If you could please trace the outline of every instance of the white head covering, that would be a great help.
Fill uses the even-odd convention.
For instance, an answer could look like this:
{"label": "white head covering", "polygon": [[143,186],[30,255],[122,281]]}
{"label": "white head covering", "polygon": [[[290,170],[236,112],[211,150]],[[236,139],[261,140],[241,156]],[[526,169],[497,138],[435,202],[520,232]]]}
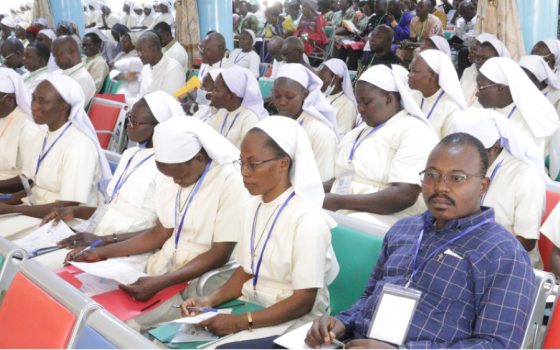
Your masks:
{"label": "white head covering", "polygon": [[132,9],[137,10],[142,10],[143,8],[140,4],[136,3],[133,4],[134,8]]}
{"label": "white head covering", "polygon": [[37,18],[35,21],[36,24],[39,24],[46,27],[48,26],[48,21],[47,23],[46,19],[42,18]]}
{"label": "white head covering", "polygon": [[527,56],[523,56],[519,61],[519,65],[524,68],[532,72],[535,76],[540,82],[545,81],[547,84],[555,89],[560,90],[560,83],[557,76],[550,68],[548,64],[541,56],[533,55],[529,55]]}
{"label": "white head covering", "polygon": [[29,115],[32,115],[30,106],[31,98],[31,94],[29,90],[25,87],[24,82],[21,76],[17,73],[11,69],[7,68],[0,68],[0,92],[10,94],[14,92],[17,104],[23,111]]}
{"label": "white head covering", "polygon": [[451,50],[448,41],[444,38],[440,36],[432,36],[428,38],[428,39],[432,41],[439,51],[443,52],[445,54],[451,59]]}
{"label": "white head covering", "polygon": [[15,28],[17,24],[17,22],[11,17],[4,17],[0,22],[2,24],[7,26],[11,28]]}
{"label": "white head covering", "polygon": [[490,43],[495,49],[500,57],[511,58],[511,55],[509,51],[505,45],[499,40],[495,39],[492,39],[484,41]]}
{"label": "white head covering", "polygon": [[546,39],[541,41],[548,47],[550,52],[554,55],[555,59],[555,66],[556,68],[560,68],[560,40],[559,40],[551,38],[550,39]]}
{"label": "white head covering", "polygon": [[173,7],[170,2],[169,0],[159,0],[159,4],[160,6],[163,5],[167,7],[168,11],[169,11],[173,9]]}
{"label": "white head covering", "polygon": [[309,91],[309,95],[305,100],[303,104],[303,110],[324,123],[332,129],[337,137],[339,134],[337,126],[336,115],[333,108],[326,99],[321,91],[323,83],[319,77],[301,64],[292,64],[284,63],[277,73],[277,79],[284,77],[296,81]]}
{"label": "white head covering", "polygon": [[462,91],[457,73],[451,60],[446,54],[441,51],[435,50],[425,50],[419,54],[429,66],[438,76],[438,83],[447,96],[459,106],[463,110],[468,108],[464,95]]}
{"label": "white head covering", "polygon": [[518,107],[520,111],[535,137],[551,136],[560,125],[556,111],[553,106],[535,86],[530,80],[517,63],[510,59],[499,57],[494,57],[484,63],[479,72],[494,83],[501,84],[509,86],[514,103]]}
{"label": "white head covering", "polygon": [[345,95],[353,102],[356,109],[357,109],[357,104],[353,89],[351,80],[349,75],[347,66],[344,61],[334,58],[325,62],[324,65],[328,67],[333,73],[343,79],[342,84],[342,88]]}
{"label": "white head covering", "polygon": [[210,158],[220,164],[225,164],[230,163],[240,158],[240,152],[235,146],[211,127],[198,119],[176,116],[163,123],[159,124],[155,127],[153,139],[155,156],[156,161],[163,163],[170,164],[182,163],[191,160],[203,147]]}
{"label": "white head covering", "polygon": [[401,80],[409,92],[411,92],[411,91],[408,85],[408,79],[409,71],[405,68],[399,65],[393,64],[390,66],[394,73],[395,77]]}
{"label": "white head covering", "polygon": [[498,40],[498,39],[494,34],[486,33],[481,33],[474,39],[481,43],[481,44],[489,40]]}
{"label": "white head covering", "polygon": [[460,132],[469,134],[481,141],[486,149],[490,148],[498,141],[505,148],[516,158],[537,170],[546,183],[550,183],[550,179],[545,173],[543,169],[544,162],[542,156],[533,148],[526,145],[521,136],[510,121],[503,115],[493,110],[477,108],[471,108],[465,111],[461,111],[454,114],[454,133]]}
{"label": "white head covering", "polygon": [[18,26],[24,29],[25,30],[30,26],[29,23],[28,23],[24,21],[20,22],[18,22],[17,25]]}
{"label": "white head covering", "polygon": [[427,119],[414,100],[410,93],[410,91],[404,84],[398,73],[384,65],[374,65],[363,73],[358,81],[365,81],[385,91],[396,92],[400,94],[402,106],[409,114],[423,122],[433,130],[431,123]]}
{"label": "white head covering", "polygon": [[109,41],[109,38],[99,30],[100,29],[96,27],[92,27],[85,30],[85,34],[94,33],[104,42]]}
{"label": "white head covering", "polygon": [[133,13],[134,8],[135,4],[134,1],[124,1],[124,4],[127,4],[129,7],[129,11],[124,13],[130,14],[129,15]]}
{"label": "white head covering", "polygon": [[254,32],[250,29],[245,29],[243,30],[242,31],[242,32],[246,32],[249,33],[252,38],[253,42],[253,46],[255,44],[256,40],[256,36]]}
{"label": "white head covering", "polygon": [[158,91],[145,95],[144,97],[152,113],[159,123],[164,122],[172,117],[177,116],[185,116],[185,113],[182,107],[176,99],[167,93],[163,91]]}
{"label": "white head covering", "polygon": [[265,118],[268,117],[268,113],[264,107],[264,103],[258,82],[252,73],[248,69],[238,66],[233,66],[221,72],[222,77],[229,90],[242,99],[241,105],[256,114],[260,121]]}
{"label": "white head covering", "polygon": [[69,119],[73,124],[76,127],[86,134],[86,136],[92,140],[98,151],[99,163],[101,168],[102,176],[99,186],[106,196],[106,188],[112,176],[112,173],[105,155],[99,143],[96,132],[89,118],[84,109],[85,99],[83,91],[79,84],[74,79],[62,74],[50,74],[44,79],[51,83],[61,96],[71,107]]}
{"label": "white head covering", "polygon": [[53,41],[57,38],[56,34],[52,29],[48,28],[47,29],[43,29],[39,31],[38,35],[41,34],[43,34],[49,38]]}
{"label": "white head covering", "polygon": [[202,78],[203,80],[205,75],[210,74],[211,77],[214,82],[219,74],[220,74],[227,69],[223,68],[216,68],[212,70],[207,70]]}
{"label": "white head covering", "polygon": [[99,1],[94,0],[90,0],[89,3],[89,5],[93,7],[96,10],[100,12],[102,12],[101,5],[97,2]]}

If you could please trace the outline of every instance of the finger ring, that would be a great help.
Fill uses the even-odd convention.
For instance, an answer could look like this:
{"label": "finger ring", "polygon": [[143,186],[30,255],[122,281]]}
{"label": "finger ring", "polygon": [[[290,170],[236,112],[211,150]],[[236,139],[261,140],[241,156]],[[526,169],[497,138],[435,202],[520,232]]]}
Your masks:
{"label": "finger ring", "polygon": [[206,326],[203,328],[207,331],[208,331],[208,327]]}
{"label": "finger ring", "polygon": [[76,240],[74,240],[73,243],[74,247],[76,244]]}

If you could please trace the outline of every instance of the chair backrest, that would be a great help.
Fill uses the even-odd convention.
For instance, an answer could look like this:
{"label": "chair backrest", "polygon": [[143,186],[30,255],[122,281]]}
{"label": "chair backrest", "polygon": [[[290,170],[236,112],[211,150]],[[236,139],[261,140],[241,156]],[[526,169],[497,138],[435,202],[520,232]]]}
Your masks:
{"label": "chair backrest", "polygon": [[264,99],[269,94],[274,84],[274,80],[268,78],[263,77],[259,79],[259,84],[262,96]]}
{"label": "chair backrest", "polygon": [[259,73],[260,77],[264,77],[266,74],[270,65],[265,63],[260,63],[259,66]]}
{"label": "chair backrest", "polygon": [[107,77],[104,82],[104,83],[100,92],[102,94],[106,94],[110,92],[113,84],[112,79],[111,81],[110,77]]}
{"label": "chair backrest", "polygon": [[357,73],[357,71],[351,71],[349,70],[348,72],[350,77],[350,81],[353,81]]}
{"label": "chair backrest", "polygon": [[336,26],[325,26],[324,29],[327,36],[329,43],[334,36],[336,30]]}
{"label": "chair backrest", "polygon": [[196,69],[192,70],[190,78],[194,77],[194,76],[198,77],[199,71],[199,69]]}
{"label": "chair backrest", "polygon": [[[541,234],[538,243],[539,252],[540,252],[544,267],[544,271],[551,271],[550,264],[550,259],[553,243],[545,235]],[[560,193],[552,192],[554,191],[547,190],[546,195],[546,203],[545,212],[542,219],[542,223],[544,223],[554,208],[560,201]]]}
{"label": "chair backrest", "polygon": [[0,305],[1,305],[8,289],[14,278],[21,264],[27,260],[27,252],[22,248],[3,238],[0,238]]}
{"label": "chair backrest", "polygon": [[109,100],[100,98],[94,98],[93,102],[89,111],[88,115],[95,129],[98,133],[98,138],[102,148],[118,152],[123,152],[125,145],[125,134],[124,130],[126,121],[126,113],[128,110],[128,106],[124,103]]}
{"label": "chair backrest", "polygon": [[558,304],[558,296],[557,296],[553,305],[550,318],[549,318],[547,331],[545,335],[544,341],[542,345],[542,349],[560,349],[560,338],[558,335],[560,332],[560,309],[557,304]]}
{"label": "chair backrest", "polygon": [[121,81],[119,82],[112,82],[110,88],[107,93],[112,94],[117,94],[117,92],[119,88],[125,81]]}
{"label": "chair backrest", "polygon": [[555,278],[552,273],[541,271],[542,270],[533,269],[535,276],[536,294],[534,297],[534,303],[532,308],[528,325],[522,344],[522,349],[540,349],[543,343],[539,341],[541,330],[543,323],[544,315],[548,296],[552,294],[555,284]]}
{"label": "chair backrest", "polygon": [[122,156],[121,154],[113,152],[106,150],[104,150],[104,152],[109,163],[112,173],[114,174],[116,170]]}

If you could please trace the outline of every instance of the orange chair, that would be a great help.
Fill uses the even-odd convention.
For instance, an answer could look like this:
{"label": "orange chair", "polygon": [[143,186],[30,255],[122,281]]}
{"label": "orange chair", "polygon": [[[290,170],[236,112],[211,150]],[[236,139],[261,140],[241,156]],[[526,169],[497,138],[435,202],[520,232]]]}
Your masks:
{"label": "orange chair", "polygon": [[[538,246],[544,266],[544,270],[550,272],[550,259],[553,243],[545,235],[541,234],[538,242]],[[546,191],[546,203],[545,212],[542,219],[542,223],[544,223],[554,208],[560,201],[560,193],[550,191]]]}
{"label": "orange chair", "polygon": [[95,97],[92,101],[88,113],[88,115],[97,133],[100,144],[103,149],[109,150],[118,153],[122,153],[126,145],[126,136],[125,132],[126,114],[129,106],[123,103]]}

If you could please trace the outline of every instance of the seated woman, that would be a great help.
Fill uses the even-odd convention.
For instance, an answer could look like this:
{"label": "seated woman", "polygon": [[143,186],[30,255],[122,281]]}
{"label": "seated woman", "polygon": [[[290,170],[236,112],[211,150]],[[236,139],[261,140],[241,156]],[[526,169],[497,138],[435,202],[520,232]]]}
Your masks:
{"label": "seated woman", "polygon": [[[24,178],[17,187],[8,192],[15,192],[10,199],[0,200],[0,214],[18,213],[23,215],[0,218],[0,236],[13,240],[21,237],[39,226],[42,218],[56,208],[81,205],[97,206],[104,203],[103,193],[111,177],[111,171],[92,124],[84,109],[84,97],[81,87],[71,78],[64,75],[52,74],[40,83],[34,92],[31,107],[35,124],[47,125],[37,133],[29,149],[29,161],[23,164]],[[27,187],[30,179],[33,187],[28,190],[23,187]],[[17,177],[4,181],[13,183]],[[4,188],[0,188],[0,192],[6,192]]]}
{"label": "seated woman", "polygon": [[214,334],[221,336],[242,331],[221,342],[224,348],[260,348],[248,342],[232,343],[239,341],[279,335],[299,327],[328,312],[329,308],[329,295],[327,287],[335,278],[339,269],[331,244],[330,229],[337,225],[320,207],[324,196],[319,175],[311,151],[310,144],[303,129],[293,120],[275,116],[261,122],[247,134],[242,143],[240,166],[245,186],[253,197],[245,205],[241,214],[241,229],[236,259],[240,266],[223,286],[208,296],[188,299],[180,306],[183,316],[194,316],[186,307],[214,307],[238,298],[267,308],[245,315],[219,315],[195,326],[205,327]]}
{"label": "seated woman", "polygon": [[136,33],[128,32],[121,36],[120,37],[120,47],[121,51],[117,53],[117,55],[108,63],[111,70],[114,67],[116,62],[122,59],[138,57],[138,54],[135,48],[138,38]]}
{"label": "seated woman", "polygon": [[[57,37],[56,34],[52,29],[48,28],[47,29],[43,29],[38,33],[37,37],[37,41],[44,43],[51,51],[52,43]],[[52,51],[47,65],[49,69],[50,73],[51,72],[58,70],[59,68],[55,61]]]}
{"label": "seated woman", "polygon": [[311,55],[318,48],[323,49],[328,42],[327,36],[324,29],[325,25],[325,21],[322,16],[317,13],[317,2],[312,0],[305,0],[302,4],[302,17],[299,23],[297,31],[293,34],[300,37],[304,44],[304,51],[307,56]]}
{"label": "seated woman", "polygon": [[327,100],[335,110],[338,130],[340,137],[342,137],[356,126],[357,109],[357,105],[351,81],[346,64],[341,59],[330,59],[323,64],[319,70],[318,74],[323,83],[321,90],[324,93]]}
{"label": "seated woman", "polygon": [[220,68],[216,68],[204,75],[201,86],[197,91],[197,95],[196,104],[197,111],[192,116],[206,123],[213,116],[219,111],[213,104],[211,99],[211,95],[215,88],[215,80],[225,69]]}
{"label": "seated woman", "polygon": [[264,36],[266,38],[271,38],[274,36],[280,36],[286,38],[292,35],[297,29],[292,20],[288,17],[282,16],[276,7],[270,7],[265,10],[265,14],[267,21],[263,29],[260,34],[260,36]]}
{"label": "seated woman", "polygon": [[[131,141],[139,143],[140,147],[133,147],[125,151],[107,189],[109,200],[105,205],[99,207],[87,206],[77,206],[61,208],[57,208],[49,213],[43,220],[43,224],[55,219],[55,224],[62,220],[66,222],[80,233],[58,243],[60,247],[73,248],[90,244],[101,238],[105,245],[131,238],[126,233],[139,231],[148,229],[156,225],[157,216],[154,205],[154,199],[156,188],[156,180],[159,174],[155,161],[152,140],[155,126],[175,116],[181,116],[185,114],[175,98],[162,91],[158,91],[145,96],[134,104],[128,116],[127,135]],[[68,252],[64,249],[35,258],[49,269],[59,268]],[[89,220],[78,226],[74,226],[83,220]],[[91,217],[97,212],[96,218]]]}
{"label": "seated woman", "polygon": [[[21,182],[17,176],[22,173],[23,164],[30,161],[29,145],[33,142],[35,136],[39,129],[31,117],[30,95],[24,84],[22,77],[17,73],[11,69],[5,68],[0,68],[0,164],[0,188],[10,191],[16,190],[21,186]],[[13,179],[11,184],[1,180]]]}
{"label": "seated woman", "polygon": [[268,112],[264,109],[264,105],[258,82],[250,71],[237,65],[221,72],[215,80],[215,87],[212,93],[211,97],[214,107],[220,109],[217,113],[208,120],[207,124],[216,130],[233,144],[236,148],[240,147],[242,139],[249,130],[261,120],[268,117]]}
{"label": "seated woman", "polygon": [[421,183],[418,174],[424,169],[429,154],[439,140],[432,127],[412,98],[409,91],[396,72],[383,65],[370,67],[361,77],[357,84],[356,93],[359,112],[367,127],[354,129],[345,136],[337,150],[335,170],[335,178],[324,183],[325,192],[332,192],[327,194],[323,206],[327,209],[386,226],[391,226],[401,218],[420,214],[426,210],[424,200],[420,197]]}
{"label": "seated woman", "polygon": [[[151,277],[144,277],[130,285],[121,285],[120,288],[138,300],[146,300],[167,287],[194,280],[203,274],[228,262],[238,239],[238,228],[237,221],[241,214],[241,209],[247,198],[239,172],[235,168],[233,162],[239,159],[239,151],[217,132],[197,119],[180,116],[173,118],[155,127],[153,139],[156,166],[163,175],[158,180],[154,199],[157,216],[156,226],[137,233],[134,237],[124,241],[90,249],[78,257],[77,261],[95,262],[110,258],[149,253],[156,249],[161,249],[148,259],[145,272]],[[148,312],[126,322],[137,331],[179,317],[179,310],[170,306],[183,302],[180,293]],[[76,249],[67,255],[67,262],[82,249]]]}
{"label": "seated woman", "polygon": [[280,115],[296,120],[303,128],[309,138],[317,167],[322,181],[326,181],[334,177],[334,165],[338,140],[338,130],[335,112],[333,108],[325,98],[321,90],[323,83],[319,77],[300,64],[284,64],[279,70],[278,75],[273,87],[274,103]]}
{"label": "seated woman", "polygon": [[448,56],[451,60],[451,50],[448,42],[444,37],[438,36],[433,36],[428,38],[423,42],[422,43],[420,47],[420,52],[427,50],[438,50],[442,52]]}
{"label": "seated woman", "polygon": [[56,29],[56,35],[57,37],[65,35],[70,36],[80,45],[82,44],[82,40],[81,40],[79,31],[77,25],[74,21],[60,21],[57,26]]}
{"label": "seated woman", "polygon": [[105,59],[101,56],[100,49],[102,42],[98,35],[94,33],[89,33],[84,36],[82,45],[85,56],[81,59],[86,69],[90,74],[95,82],[96,94],[100,93],[106,79],[109,74],[109,68]]}
{"label": "seated woman", "polygon": [[247,69],[251,71],[256,79],[259,79],[260,75],[259,67],[260,65],[260,60],[259,56],[253,49],[253,45],[256,39],[255,34],[252,30],[248,29],[244,29],[241,33],[239,37],[239,44],[240,48],[235,49],[229,56],[229,61],[233,62],[234,64]]}

